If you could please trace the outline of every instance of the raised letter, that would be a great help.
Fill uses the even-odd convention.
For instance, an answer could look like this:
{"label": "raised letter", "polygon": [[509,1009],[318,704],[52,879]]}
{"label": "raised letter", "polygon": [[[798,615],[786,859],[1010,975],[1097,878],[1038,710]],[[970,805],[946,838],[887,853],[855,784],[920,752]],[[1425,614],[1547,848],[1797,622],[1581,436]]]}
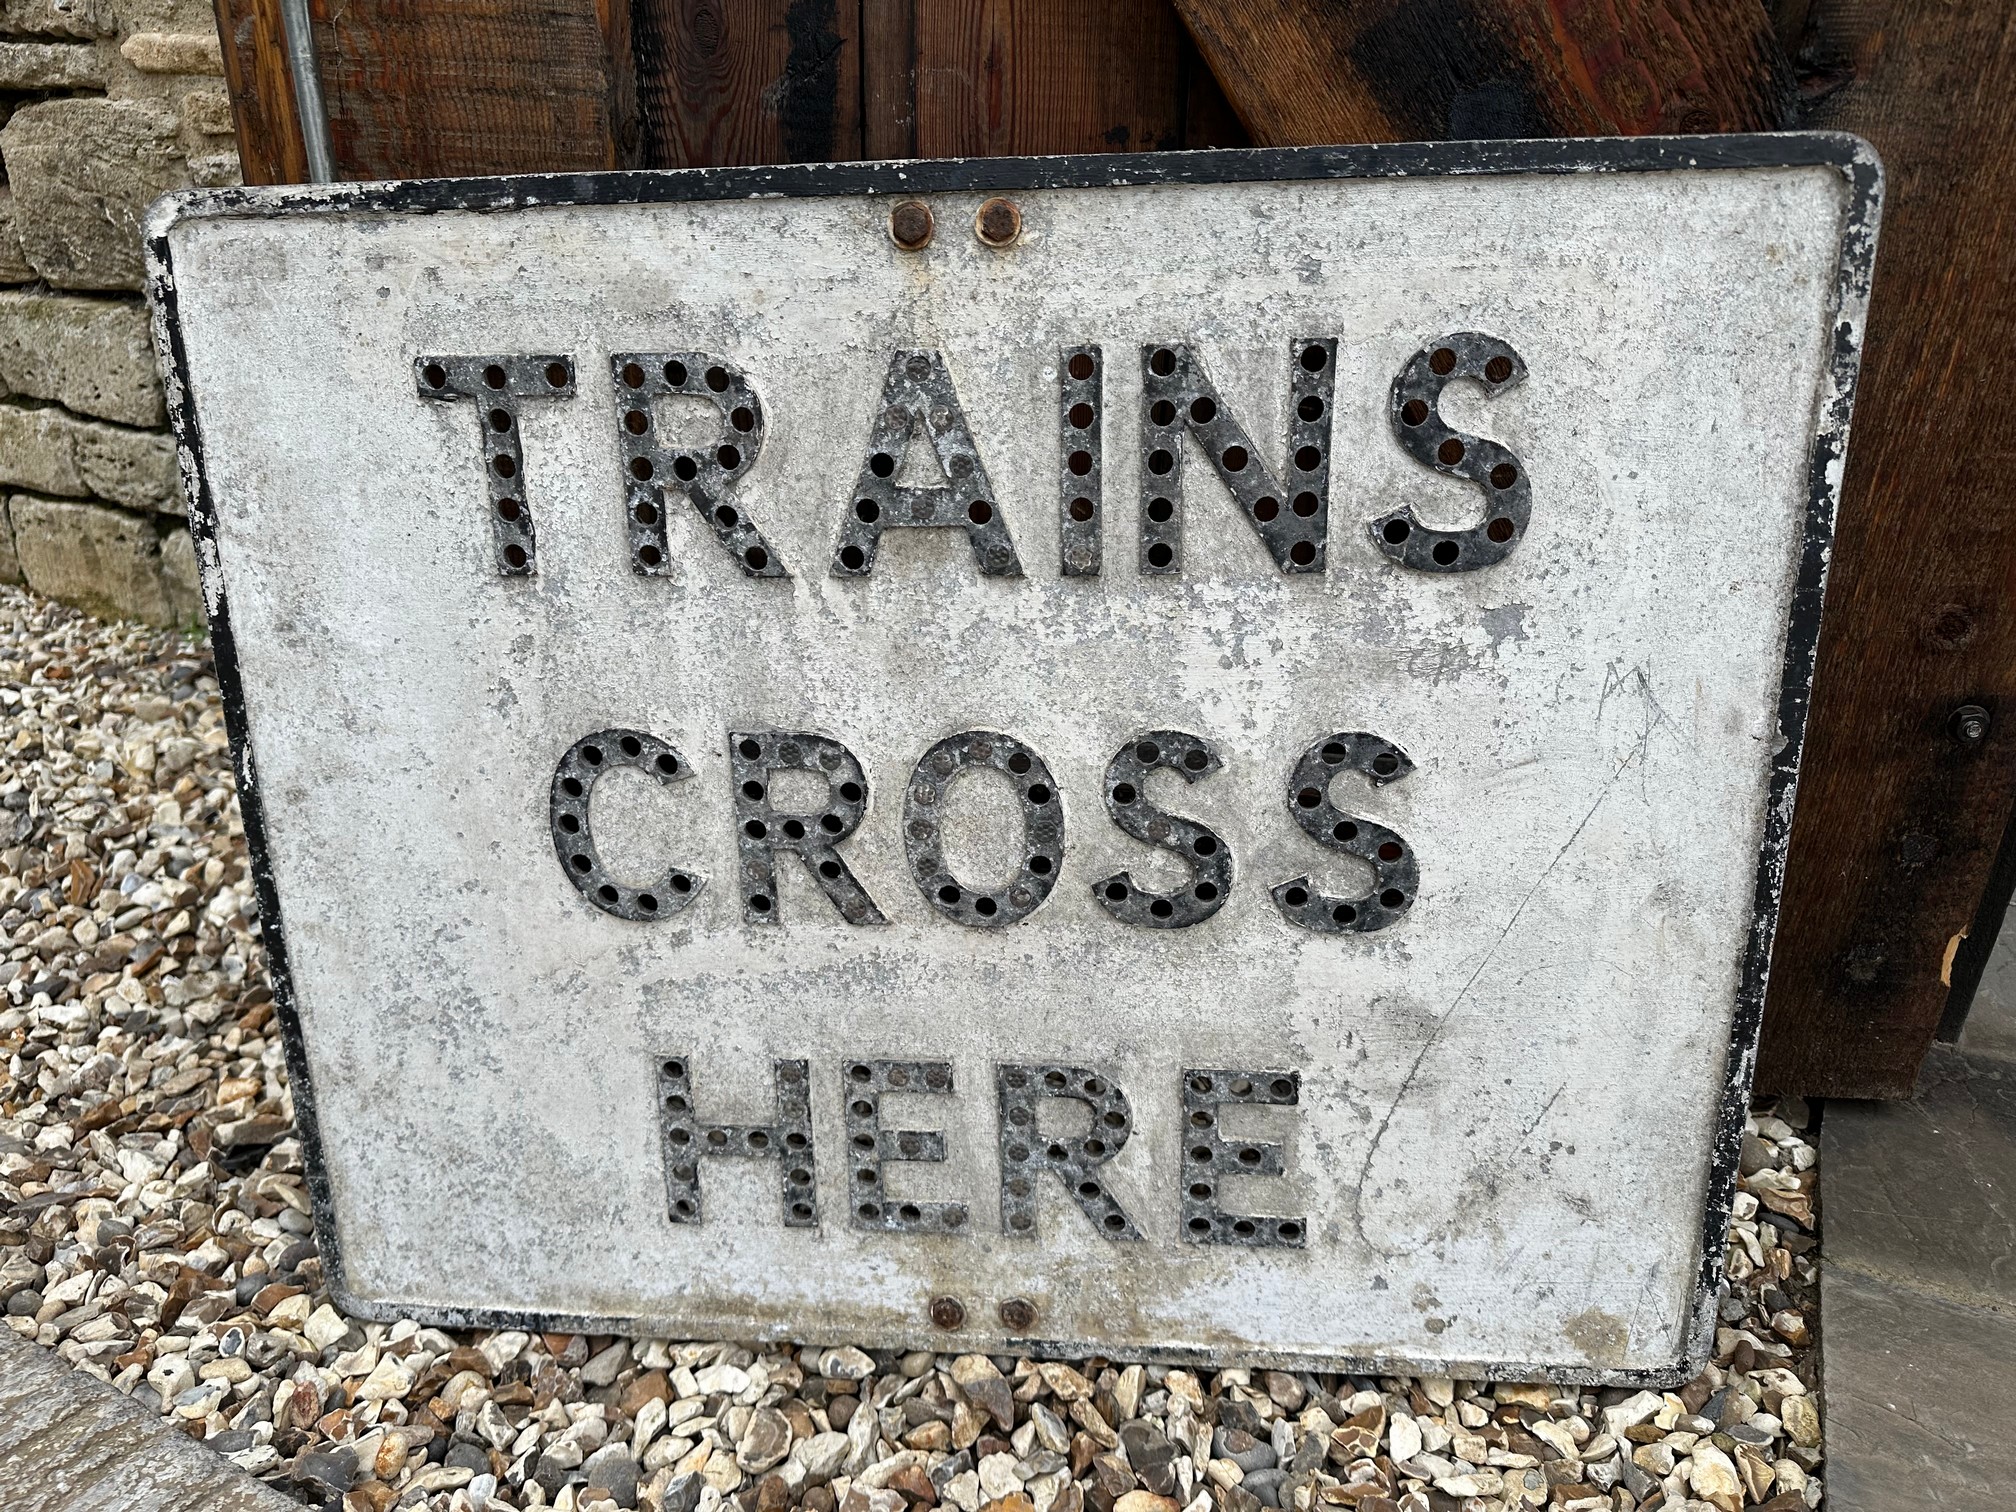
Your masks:
{"label": "raised letter", "polygon": [[572,359],[557,355],[537,356],[425,356],[415,360],[416,384],[421,397],[434,400],[477,399],[492,538],[499,575],[528,576],[535,574],[536,541],[519,434],[519,405],[523,399],[574,398],[576,390]]}
{"label": "raised letter", "polygon": [[[745,922],[777,923],[781,913],[772,857],[780,850],[798,855],[830,901],[850,924],[883,924],[887,921],[833,847],[853,833],[864,817],[867,798],[866,780],[858,760],[840,742],[808,732],[768,731],[729,733],[729,743],[735,788],[735,810]],[[771,773],[781,770],[803,770],[824,778],[829,789],[819,812],[788,815],[774,811],[769,794]]]}
{"label": "raised letter", "polygon": [[[625,477],[626,511],[633,570],[642,575],[670,575],[664,505],[666,489],[683,490],[716,539],[750,577],[787,577],[784,566],[743,508],[730,501],[732,489],[751,469],[763,445],[764,421],[761,402],[741,370],[719,358],[703,352],[612,353],[611,360],[619,412],[618,435]],[[721,414],[721,429],[709,444],[689,449],[659,445],[653,398],[677,394],[706,398]]]}
{"label": "raised letter", "polygon": [[1097,344],[1062,349],[1060,356],[1060,563],[1062,576],[1097,576],[1102,566],[1103,393],[1102,353]]}
{"label": "raised letter", "polygon": [[776,1158],[783,1162],[782,1209],[785,1226],[814,1227],[818,1220],[807,1061],[782,1059],[773,1063],[778,1119],[767,1125],[700,1125],[693,1111],[690,1074],[685,1056],[674,1056],[658,1063],[658,1082],[661,1136],[670,1217],[673,1222],[698,1224],[703,1220],[698,1159],[705,1156]]}
{"label": "raised letter", "polygon": [[1493,565],[1508,556],[1523,536],[1530,517],[1530,488],[1521,459],[1503,444],[1454,430],[1440,417],[1439,397],[1448,383],[1458,378],[1474,379],[1493,397],[1522,382],[1527,368],[1516,351],[1500,339],[1473,332],[1458,332],[1416,352],[1395,379],[1390,396],[1390,425],[1405,449],[1419,461],[1443,473],[1473,482],[1485,496],[1485,520],[1454,532],[1422,525],[1408,503],[1369,523],[1372,536],[1382,553],[1408,567],[1427,572],[1463,572]]}
{"label": "raised letter", "polygon": [[[837,540],[831,570],[836,576],[863,576],[872,571],[882,533],[889,528],[964,528],[983,575],[1019,577],[1023,571],[943,360],[937,351],[894,351],[864,464]],[[896,483],[912,440],[920,429],[926,434],[949,484],[920,489]]]}
{"label": "raised letter", "polygon": [[969,1212],[964,1204],[953,1202],[919,1202],[890,1197],[882,1186],[882,1166],[890,1162],[942,1162],[945,1158],[945,1138],[941,1131],[902,1131],[882,1129],[878,1110],[883,1094],[950,1094],[954,1090],[952,1068],[945,1062],[857,1061],[847,1064],[845,1080],[847,1132],[851,1167],[850,1205],[854,1227],[895,1232],[951,1233],[963,1230]]}
{"label": "raised letter", "polygon": [[1348,899],[1313,891],[1307,875],[1276,885],[1271,893],[1282,915],[1300,928],[1321,933],[1372,932],[1394,923],[1411,904],[1418,889],[1418,866],[1413,852],[1401,834],[1370,819],[1342,812],[1331,803],[1328,792],[1332,779],[1346,768],[1363,774],[1375,787],[1403,779],[1414,765],[1400,748],[1374,734],[1344,731],[1312,744],[1297,764],[1288,784],[1288,807],[1300,827],[1319,844],[1372,863],[1375,873],[1374,889],[1364,896]]}
{"label": "raised letter", "polygon": [[674,867],[656,884],[637,889],[614,881],[605,871],[590,830],[590,802],[594,786],[605,772],[626,767],[646,772],[664,784],[685,780],[692,772],[672,746],[645,732],[610,728],[585,737],[567,750],[556,766],[550,798],[551,834],[562,869],[580,893],[600,910],[626,920],[644,921],[668,917],[686,907],[700,892],[706,878],[688,869]]}
{"label": "raised letter", "polygon": [[1168,813],[1146,800],[1146,775],[1157,768],[1173,771],[1192,783],[1222,768],[1213,746],[1199,737],[1178,731],[1156,730],[1133,738],[1116,753],[1107,769],[1105,791],[1107,810],[1116,825],[1134,837],[1167,850],[1182,859],[1191,870],[1192,882],[1175,892],[1163,893],[1142,889],[1126,871],[1093,884],[1094,896],[1121,922],[1152,928],[1174,929],[1201,923],[1224,907],[1233,878],[1232,856],[1219,835],[1195,821]]}
{"label": "raised letter", "polygon": [[1185,1154],[1182,1176],[1182,1233],[1188,1242],[1272,1247],[1303,1248],[1307,1223],[1300,1217],[1257,1217],[1228,1213],[1217,1201],[1218,1178],[1225,1175],[1279,1177],[1286,1171],[1280,1144],[1251,1140],[1225,1141],[1219,1137],[1217,1111],[1222,1105],[1296,1105],[1300,1097],[1298,1072],[1192,1069],[1181,1071]]}
{"label": "raised letter", "polygon": [[1188,429],[1283,573],[1323,572],[1326,558],[1331,406],[1336,341],[1331,338],[1299,338],[1291,342],[1291,386],[1285,482],[1279,482],[1257,454],[1248,433],[1227,410],[1198,357],[1187,345],[1175,343],[1143,347],[1141,571],[1152,576],[1182,571],[1183,433]]}
{"label": "raised letter", "polygon": [[[920,892],[935,910],[953,921],[970,927],[995,928],[1015,923],[1039,908],[1053,888],[1061,855],[1064,820],[1061,796],[1045,763],[1031,749],[1009,736],[987,731],[968,731],[937,742],[916,765],[905,795],[903,831],[906,857]],[[1005,890],[972,890],[951,874],[942,855],[942,806],[951,779],[962,769],[985,767],[1005,774],[1017,789],[1022,812],[1024,854],[1016,877]]]}
{"label": "raised letter", "polygon": [[[1118,1153],[1131,1134],[1131,1114],[1125,1093],[1114,1083],[1085,1068],[1050,1064],[1005,1064],[997,1066],[1002,1216],[1004,1234],[1033,1237],[1038,1230],[1033,1186],[1044,1172],[1055,1172],[1100,1235],[1114,1241],[1139,1241],[1143,1236],[1111,1192],[1092,1173]],[[1087,1104],[1093,1116],[1086,1134],[1049,1138],[1041,1132],[1038,1105],[1045,1098],[1065,1098]]]}

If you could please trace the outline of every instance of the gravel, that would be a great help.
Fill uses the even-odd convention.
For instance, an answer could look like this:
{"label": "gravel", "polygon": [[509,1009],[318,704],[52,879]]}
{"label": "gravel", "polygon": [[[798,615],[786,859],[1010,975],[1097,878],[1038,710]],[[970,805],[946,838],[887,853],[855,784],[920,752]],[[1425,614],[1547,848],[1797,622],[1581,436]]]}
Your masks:
{"label": "gravel", "polygon": [[1260,1508],[1505,1512],[1517,1507],[1798,1512],[1821,1504],[1816,1332],[1815,1145],[1797,1099],[1759,1107],[1745,1137],[1715,1361],[1677,1393],[1277,1372],[1229,1364],[1211,1373],[1136,1364],[471,1331],[349,1321],[328,1302],[315,1245],[213,672],[203,643],[95,620],[13,588],[0,590],[0,1173],[0,1306],[9,1325],[309,1504],[350,1511],[624,1507],[674,1512],[896,1512],[941,1505],[967,1512],[1254,1512]]}

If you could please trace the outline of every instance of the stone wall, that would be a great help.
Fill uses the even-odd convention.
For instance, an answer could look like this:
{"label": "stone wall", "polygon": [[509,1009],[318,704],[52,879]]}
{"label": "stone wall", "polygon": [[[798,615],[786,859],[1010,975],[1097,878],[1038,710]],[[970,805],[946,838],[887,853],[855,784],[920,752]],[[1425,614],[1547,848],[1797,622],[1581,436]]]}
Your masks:
{"label": "stone wall", "polygon": [[169,188],[237,183],[239,171],[214,19],[208,0],[0,0],[0,458],[0,582],[19,582],[100,613],[182,625],[200,618],[200,597],[143,301],[139,224],[149,202]]}

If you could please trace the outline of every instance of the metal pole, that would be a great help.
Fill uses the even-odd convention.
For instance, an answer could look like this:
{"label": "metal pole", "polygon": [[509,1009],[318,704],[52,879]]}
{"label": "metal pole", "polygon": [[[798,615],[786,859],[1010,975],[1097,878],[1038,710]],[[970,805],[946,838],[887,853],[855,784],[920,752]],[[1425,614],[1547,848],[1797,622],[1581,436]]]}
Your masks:
{"label": "metal pole", "polygon": [[318,184],[336,181],[326,110],[321,89],[308,8],[308,0],[279,0],[310,181]]}

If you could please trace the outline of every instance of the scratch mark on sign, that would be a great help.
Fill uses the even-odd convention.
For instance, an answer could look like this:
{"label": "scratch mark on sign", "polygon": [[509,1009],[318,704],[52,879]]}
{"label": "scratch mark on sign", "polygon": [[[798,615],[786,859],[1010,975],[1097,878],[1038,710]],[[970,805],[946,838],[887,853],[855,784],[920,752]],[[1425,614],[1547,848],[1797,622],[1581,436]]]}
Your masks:
{"label": "scratch mark on sign", "polygon": [[1447,1009],[1438,1017],[1410,1065],[1366,1149],[1353,1190],[1352,1223],[1359,1241],[1378,1253],[1389,1256],[1396,1252],[1382,1248],[1370,1239],[1365,1224],[1365,1189],[1370,1177],[1370,1170],[1397,1111],[1415,1084],[1425,1060],[1475,984],[1519,922],[1531,901],[1578,840],[1619,781],[1644,755],[1655,721],[1608,778],[1568,838],[1521,898],[1504,927],[1459,990]]}

